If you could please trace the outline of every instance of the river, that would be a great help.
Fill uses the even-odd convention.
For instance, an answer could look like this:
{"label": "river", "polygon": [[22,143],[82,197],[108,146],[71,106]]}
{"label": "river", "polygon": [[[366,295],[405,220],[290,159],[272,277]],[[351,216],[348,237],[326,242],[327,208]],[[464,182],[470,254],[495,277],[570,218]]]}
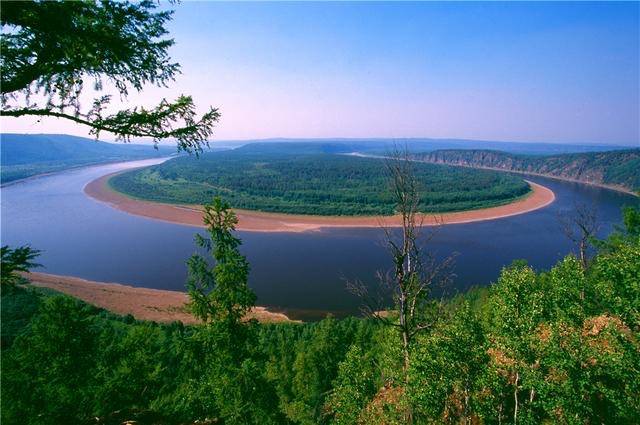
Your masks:
{"label": "river", "polygon": [[[103,175],[125,169],[158,163],[157,159],[88,167],[30,179],[1,188],[1,242],[12,246],[28,244],[43,251],[38,261],[44,266],[37,271],[160,289],[183,290],[186,273],[185,261],[195,250],[193,235],[201,229],[134,216],[114,209],[85,195],[83,189],[87,183]],[[387,254],[382,244],[382,232],[378,229],[353,229],[336,228],[306,233],[270,233],[238,232],[243,241],[242,250],[251,264],[250,285],[258,295],[258,304],[286,313],[293,318],[316,319],[330,313],[339,316],[358,313],[360,301],[346,290],[345,280],[358,279],[369,285],[374,284],[376,271],[388,268]],[[538,270],[548,269],[573,248],[561,231],[557,215],[569,213],[577,202],[597,207],[601,235],[607,234],[620,220],[620,208],[624,205],[640,205],[639,199],[626,194],[587,185],[528,175],[529,180],[542,184],[555,192],[556,201],[545,208],[521,215],[488,221],[444,226],[439,229],[429,245],[438,257],[456,253],[455,276],[447,292],[461,291],[473,285],[485,285],[497,279],[502,267],[517,259],[525,259]]]}

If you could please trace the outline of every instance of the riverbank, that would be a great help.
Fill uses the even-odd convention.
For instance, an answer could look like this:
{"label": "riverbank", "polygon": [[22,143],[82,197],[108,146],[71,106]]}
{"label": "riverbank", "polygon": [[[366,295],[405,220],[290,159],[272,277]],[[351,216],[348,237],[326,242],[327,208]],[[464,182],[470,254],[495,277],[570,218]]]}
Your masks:
{"label": "riverbank", "polygon": [[[466,164],[453,163],[441,161],[433,161],[416,159],[412,159],[412,161],[428,164],[443,165],[457,167],[495,171],[515,174],[537,176],[562,181],[583,184],[606,189],[631,195],[636,197],[640,197],[640,193],[637,193],[630,189],[619,185],[612,185],[581,180],[558,176],[551,174],[540,173],[528,171],[521,171],[495,167],[470,165]],[[377,155],[370,155],[354,152],[346,155],[355,156],[365,158],[372,158],[385,159],[385,156]]]}
{"label": "riverbank", "polygon": [[487,167],[451,164],[440,162],[419,161],[430,164],[456,166],[468,168],[479,169],[525,175],[529,175],[542,177],[566,182],[577,183],[606,189],[631,195],[636,197],[640,197],[640,193],[637,193],[625,187],[616,185],[611,185],[602,183],[598,183],[581,180],[541,173],[511,170],[494,167]]}
{"label": "riverbank", "polygon": [[[96,282],[74,277],[35,272],[23,275],[30,281],[33,286],[52,289],[79,299],[88,303],[121,315],[130,314],[139,320],[146,320],[165,323],[179,321],[188,324],[198,324],[198,320],[188,312],[186,305],[188,298],[187,294],[183,292],[135,287],[114,283],[108,283]],[[269,311],[266,307],[253,307],[246,319],[255,319],[263,323],[292,322],[285,314]]]}
{"label": "riverbank", "polygon": [[145,161],[154,160],[158,159],[162,162],[172,158],[174,155],[164,157],[152,157],[137,159],[116,159],[104,161],[99,161],[67,166],[62,166],[63,168],[53,170],[39,173],[17,179],[6,181],[0,181],[0,188],[4,188],[16,184],[24,183],[36,179],[63,173],[66,172],[92,167],[102,166],[116,164],[120,164],[124,162]]}
{"label": "riverbank", "polygon": [[[401,225],[400,216],[386,216],[346,217],[299,215],[261,212],[244,210],[235,210],[239,219],[237,230],[261,232],[293,232],[316,231],[326,227],[337,227],[368,228],[384,226],[389,227],[397,227]],[[109,179],[119,173],[112,173],[92,181],[85,186],[84,190],[87,195],[99,201],[104,202],[115,208],[128,213],[168,222],[202,227],[202,207],[195,205],[174,205],[135,199],[115,191],[108,184]],[[446,213],[435,215],[427,214],[423,215],[425,225],[448,224],[455,224],[497,219],[530,212],[544,207],[556,200],[553,191],[539,184],[527,181],[532,190],[526,197],[505,205],[469,211]]]}

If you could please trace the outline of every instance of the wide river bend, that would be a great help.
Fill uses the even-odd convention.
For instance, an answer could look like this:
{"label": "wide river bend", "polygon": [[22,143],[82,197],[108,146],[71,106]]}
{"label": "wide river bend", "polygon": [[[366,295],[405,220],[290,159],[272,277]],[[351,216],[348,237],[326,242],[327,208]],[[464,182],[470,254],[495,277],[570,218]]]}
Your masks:
{"label": "wide river bend", "polygon": [[[38,271],[81,277],[86,279],[162,289],[183,290],[186,273],[185,260],[195,252],[193,234],[203,229],[130,215],[86,196],[82,189],[87,183],[109,173],[160,162],[155,159],[89,167],[31,179],[1,187],[1,242],[12,246],[28,244],[43,251],[39,261],[44,267]],[[315,232],[283,233],[238,232],[243,241],[242,250],[251,264],[250,284],[258,296],[258,304],[287,313],[291,318],[316,319],[330,313],[339,316],[358,313],[360,301],[345,290],[345,280],[359,279],[368,284],[375,282],[375,272],[389,267],[380,229],[354,228],[326,228]],[[525,259],[537,269],[547,269],[571,250],[572,246],[561,231],[557,215],[569,213],[577,203],[597,207],[601,235],[607,234],[620,220],[620,208],[624,205],[640,205],[640,200],[630,195],[587,185],[528,175],[527,179],[554,190],[556,201],[546,207],[529,213],[494,220],[442,226],[429,246],[440,256],[456,253],[455,278],[448,292],[461,291],[473,285],[486,285],[496,279],[502,267],[517,259]]]}

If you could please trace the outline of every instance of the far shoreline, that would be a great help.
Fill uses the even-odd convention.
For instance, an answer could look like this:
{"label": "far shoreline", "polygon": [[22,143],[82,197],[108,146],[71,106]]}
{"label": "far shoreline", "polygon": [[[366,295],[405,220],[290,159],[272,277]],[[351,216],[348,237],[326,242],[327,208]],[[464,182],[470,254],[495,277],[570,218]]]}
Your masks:
{"label": "far shoreline", "polygon": [[[398,227],[402,224],[399,216],[320,216],[273,213],[244,210],[235,210],[238,217],[237,230],[256,232],[297,232],[318,231],[324,228],[365,228]],[[204,227],[202,220],[202,207],[198,205],[177,205],[136,199],[116,191],[109,186],[109,179],[123,171],[105,175],[90,182],[84,188],[85,194],[98,201],[106,203],[114,208],[130,214],[167,222],[198,227]],[[431,226],[441,224],[459,224],[498,219],[531,212],[549,205],[555,200],[554,192],[542,185],[526,180],[532,190],[526,197],[504,205],[474,210],[437,214],[422,214],[424,225]]]}
{"label": "far shoreline", "polygon": [[174,156],[172,155],[164,157],[162,156],[156,156],[125,160],[121,159],[113,160],[102,162],[89,163],[76,165],[57,170],[35,174],[25,177],[0,183],[0,188],[8,187],[16,184],[27,183],[30,181],[40,178],[47,177],[87,168],[97,167],[125,163],[130,162],[151,160],[158,159],[162,159],[166,160],[170,159]]}
{"label": "far shoreline", "polygon": [[636,192],[623,186],[613,185],[591,182],[548,174],[524,171],[503,169],[496,167],[473,166],[460,164],[451,164],[443,162],[434,162],[420,161],[428,164],[445,165],[476,169],[488,170],[506,173],[512,173],[526,176],[528,175],[547,178],[559,181],[582,184],[598,188],[610,190],[616,192],[622,193],[636,197],[640,197],[640,192]]}

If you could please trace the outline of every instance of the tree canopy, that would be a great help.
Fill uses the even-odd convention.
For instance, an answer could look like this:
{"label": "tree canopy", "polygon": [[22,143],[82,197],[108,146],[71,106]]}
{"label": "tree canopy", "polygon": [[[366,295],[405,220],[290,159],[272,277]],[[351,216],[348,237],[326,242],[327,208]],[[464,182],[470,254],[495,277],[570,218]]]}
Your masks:
{"label": "tree canopy", "polygon": [[164,424],[208,423],[251,424],[406,424],[407,412],[416,424],[636,424],[640,409],[637,396],[640,391],[640,303],[640,238],[634,225],[640,215],[638,209],[625,209],[625,225],[603,243],[585,269],[577,258],[570,254],[547,272],[537,272],[521,260],[506,268],[491,288],[479,288],[444,302],[430,328],[416,335],[412,344],[408,380],[403,372],[403,354],[395,330],[376,321],[353,318],[329,318],[317,323],[258,324],[238,319],[224,307],[253,305],[253,298],[233,295],[247,293],[244,270],[236,274],[225,266],[242,260],[237,250],[239,241],[231,234],[234,220],[223,202],[215,202],[210,211],[211,252],[216,262],[201,295],[215,308],[207,311],[205,325],[159,324],[111,314],[67,297],[21,285],[1,290],[1,418],[3,424],[115,423]]}
{"label": "tree canopy", "polygon": [[[388,173],[383,159],[321,153],[303,154],[294,153],[305,144],[289,143],[266,154],[258,143],[227,151],[205,153],[198,158],[184,156],[172,159],[160,165],[121,174],[111,179],[110,184],[114,189],[137,198],[162,202],[192,204],[204,204],[216,196],[222,196],[235,208],[296,214],[329,215],[392,215],[397,212],[395,199],[388,190]],[[503,205],[529,193],[529,185],[520,177],[489,170],[478,170],[433,164],[414,163],[416,177],[420,182],[420,212],[442,212],[466,210]]]}
{"label": "tree canopy", "polygon": [[[63,118],[88,126],[96,137],[103,131],[113,133],[120,140],[129,141],[131,137],[150,137],[155,142],[168,138],[176,138],[179,150],[199,152],[212,134],[220,115],[218,109],[212,107],[199,117],[191,96],[181,95],[174,101],[163,100],[156,106],[150,109],[135,107],[111,113],[106,111],[112,97],[104,92],[103,84],[109,82],[124,99],[131,90],[141,91],[148,84],[166,88],[180,71],[179,64],[171,61],[168,50],[175,42],[167,36],[166,24],[171,18],[173,11],[160,9],[156,2],[145,0],[137,3],[106,1],[42,1],[7,2],[2,5],[2,53],[0,61],[2,115],[15,117],[26,116],[45,116]],[[81,106],[80,96],[91,83],[97,94],[89,108]]]}
{"label": "tree canopy", "polygon": [[34,249],[27,245],[14,248],[5,245],[0,248],[0,253],[1,257],[0,264],[0,274],[2,286],[11,286],[26,281],[20,276],[19,272],[27,272],[31,269],[40,266],[33,261],[40,254],[39,250]]}
{"label": "tree canopy", "polygon": [[249,311],[255,302],[256,296],[247,284],[249,269],[249,265],[246,259],[239,251],[240,240],[232,234],[238,221],[229,204],[216,197],[212,202],[204,206],[204,224],[207,226],[210,238],[205,238],[197,233],[196,242],[199,247],[211,252],[216,263],[214,267],[210,269],[206,259],[198,254],[194,254],[187,262],[189,274],[186,286],[191,300],[191,307],[194,315],[204,322],[220,321],[233,325],[238,324]]}

